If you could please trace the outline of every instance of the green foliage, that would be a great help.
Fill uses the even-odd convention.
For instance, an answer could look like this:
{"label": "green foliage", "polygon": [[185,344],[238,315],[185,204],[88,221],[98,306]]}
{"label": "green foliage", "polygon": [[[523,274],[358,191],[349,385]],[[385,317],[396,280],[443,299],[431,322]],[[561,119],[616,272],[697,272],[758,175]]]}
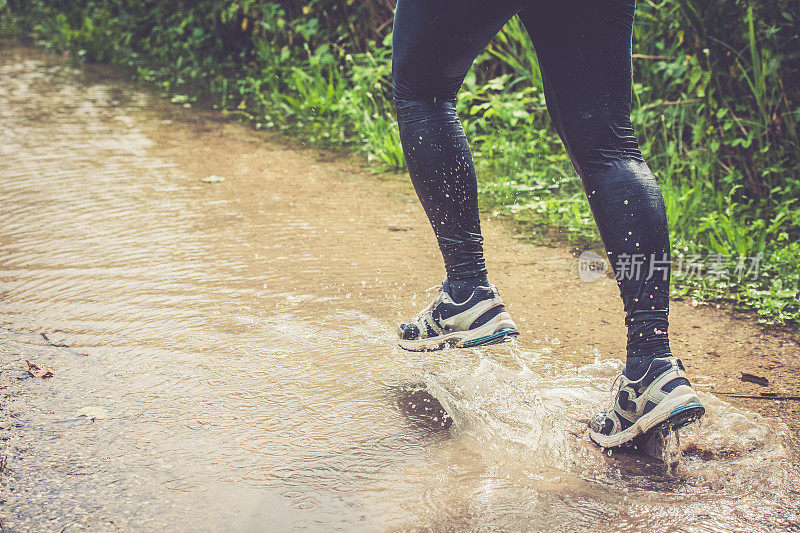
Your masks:
{"label": "green foliage", "polygon": [[[753,310],[764,323],[800,324],[800,249],[800,156],[800,7],[796,0],[708,0],[696,6],[692,0],[640,1],[634,39],[634,107],[631,115],[645,155],[662,185],[676,257],[711,254],[735,258],[763,255],[759,279],[694,278],[677,271],[672,295],[707,300],[720,300]],[[390,2],[341,0],[129,0],[0,0],[0,35],[31,38],[40,45],[82,61],[101,61],[127,68],[139,78],[154,84],[175,102],[188,106],[200,99],[257,127],[284,132],[316,146],[357,149],[379,171],[405,168],[391,101]],[[479,58],[463,84],[458,107],[478,165],[483,206],[518,222],[528,235],[555,237],[586,247],[600,244],[582,186],[548,120],[535,50],[518,19],[513,18]]]}

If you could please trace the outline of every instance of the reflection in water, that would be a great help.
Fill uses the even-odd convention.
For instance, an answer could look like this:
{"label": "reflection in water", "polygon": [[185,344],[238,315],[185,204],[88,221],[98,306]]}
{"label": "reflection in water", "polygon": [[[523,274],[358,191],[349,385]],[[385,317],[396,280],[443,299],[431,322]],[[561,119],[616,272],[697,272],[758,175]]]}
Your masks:
{"label": "reflection in water", "polygon": [[423,383],[397,387],[392,391],[395,396],[398,409],[406,416],[413,425],[435,432],[449,429],[452,424],[452,418],[444,409],[438,399],[427,391]]}
{"label": "reflection in water", "polygon": [[[368,222],[385,210],[360,182],[294,162],[291,151],[267,147],[236,126],[213,122],[209,115],[171,110],[117,79],[79,72],[30,49],[5,45],[0,51],[0,214],[0,346],[4,426],[3,521],[14,530],[61,529],[71,524],[97,530],[123,530],[374,529],[429,527],[440,529],[659,529],[716,530],[786,527],[798,519],[793,467],[788,463],[785,426],[704,395],[709,416],[681,434],[681,457],[672,469],[642,453],[605,453],[587,442],[586,420],[610,399],[606,388],[622,365],[613,359],[579,367],[511,343],[486,348],[416,354],[394,347],[390,300],[400,294],[390,266],[403,262],[391,234],[376,236]],[[51,380],[22,379],[25,358],[57,369]],[[225,182],[204,185],[202,176],[225,175]]]}

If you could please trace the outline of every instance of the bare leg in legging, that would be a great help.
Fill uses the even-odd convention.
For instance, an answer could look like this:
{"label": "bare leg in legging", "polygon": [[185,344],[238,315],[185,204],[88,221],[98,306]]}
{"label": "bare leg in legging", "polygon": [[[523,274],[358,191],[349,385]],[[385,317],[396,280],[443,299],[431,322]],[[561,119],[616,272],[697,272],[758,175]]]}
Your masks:
{"label": "bare leg in legging", "polygon": [[[449,288],[455,301],[461,301],[486,282],[478,208],[476,176],[468,143],[455,110],[456,94],[472,62],[510,17],[518,12],[533,40],[542,71],[548,110],[583,184],[611,263],[617,274],[628,327],[626,376],[635,380],[642,376],[653,358],[669,354],[668,327],[669,247],[666,215],[660,189],[641,155],[630,121],[631,89],[631,39],[634,9],[633,0],[567,0],[560,2],[521,0],[482,1],[470,0],[399,0],[395,19],[393,77],[400,133],[412,183],[430,220],[443,255]],[[637,273],[631,265],[641,265]]]}

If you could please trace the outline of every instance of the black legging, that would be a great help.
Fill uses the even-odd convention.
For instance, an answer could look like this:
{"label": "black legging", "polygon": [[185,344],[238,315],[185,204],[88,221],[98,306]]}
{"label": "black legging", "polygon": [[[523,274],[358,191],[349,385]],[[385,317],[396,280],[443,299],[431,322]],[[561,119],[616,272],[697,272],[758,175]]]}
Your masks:
{"label": "black legging", "polygon": [[486,277],[478,208],[476,175],[467,140],[456,113],[456,95],[475,58],[511,17],[517,13],[532,39],[538,57],[549,114],[582,182],[620,287],[628,329],[626,374],[635,380],[645,371],[651,358],[669,353],[668,332],[669,247],[666,214],[660,189],[642,157],[630,121],[632,71],[631,64],[631,38],[636,0],[398,0],[393,33],[393,83],[401,140],[413,185],[433,227],[444,258],[448,281],[475,284]]}

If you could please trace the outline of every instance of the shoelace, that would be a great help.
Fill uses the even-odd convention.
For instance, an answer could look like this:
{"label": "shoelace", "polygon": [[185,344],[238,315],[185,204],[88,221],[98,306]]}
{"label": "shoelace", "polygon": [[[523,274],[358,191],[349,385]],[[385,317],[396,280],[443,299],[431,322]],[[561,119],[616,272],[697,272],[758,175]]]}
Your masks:
{"label": "shoelace", "polygon": [[[622,384],[620,381],[624,375],[623,373],[619,373],[614,380],[610,388],[611,400],[611,405],[610,410],[613,410],[615,406],[617,397],[621,390]],[[618,382],[620,382],[619,388],[617,390],[616,395],[614,390]]]}
{"label": "shoelace", "polygon": [[440,293],[443,292],[443,284],[438,284],[440,285],[433,286],[426,289],[424,293],[428,293],[436,289],[438,289],[437,293],[427,306],[417,315],[417,320],[421,319],[425,314],[431,311]]}

